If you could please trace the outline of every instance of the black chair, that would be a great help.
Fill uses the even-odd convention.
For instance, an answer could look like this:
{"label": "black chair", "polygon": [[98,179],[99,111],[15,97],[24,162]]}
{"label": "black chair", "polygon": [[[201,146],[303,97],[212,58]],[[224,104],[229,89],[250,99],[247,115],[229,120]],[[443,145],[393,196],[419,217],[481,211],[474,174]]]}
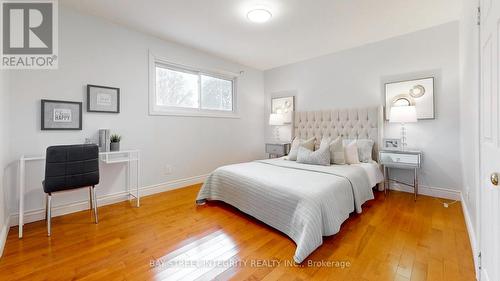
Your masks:
{"label": "black chair", "polygon": [[89,187],[90,199],[90,208],[94,210],[95,219],[95,223],[98,224],[97,203],[95,192],[95,187],[99,182],[99,153],[97,145],[86,145],[65,145],[48,147],[46,153],[45,179],[42,183],[44,191],[46,194],[46,215],[48,235],[51,236],[51,196],[53,192]]}

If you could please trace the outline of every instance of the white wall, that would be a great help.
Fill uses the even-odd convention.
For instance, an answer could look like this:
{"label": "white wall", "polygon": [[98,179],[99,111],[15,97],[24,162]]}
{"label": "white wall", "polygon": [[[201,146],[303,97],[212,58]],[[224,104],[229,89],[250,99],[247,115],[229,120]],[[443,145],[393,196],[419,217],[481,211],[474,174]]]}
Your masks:
{"label": "white wall", "polygon": [[[149,186],[205,174],[224,164],[251,160],[264,157],[264,96],[262,72],[230,62],[190,48],[155,38],[60,6],[59,29],[59,69],[52,71],[17,71],[11,76],[12,93],[11,106],[12,110],[11,155],[15,160],[23,154],[42,154],[49,145],[80,143],[87,137],[96,135],[99,128],[109,128],[114,132],[122,135],[122,148],[140,149],[142,153],[142,186]],[[148,50],[173,62],[202,68],[233,72],[246,71],[237,81],[240,119],[186,117],[148,116]],[[87,84],[92,84],[117,87],[121,88],[121,114],[88,113],[83,111],[83,131],[40,131],[40,99],[83,101],[86,106],[85,89]],[[40,162],[27,165],[29,172],[27,185],[28,191],[26,210],[41,210],[44,205],[44,196],[40,183],[44,173]],[[97,189],[98,197],[124,191],[125,165],[108,166],[102,165],[101,183]],[[87,199],[88,193],[84,190],[67,194],[62,194],[54,198],[54,206]],[[15,194],[15,170],[10,169],[10,194]],[[11,200],[10,208],[13,213],[17,212],[16,200]],[[165,174],[165,165],[172,165],[172,174]]]}
{"label": "white wall", "polygon": [[9,214],[7,204],[7,193],[4,175],[4,171],[8,162],[9,137],[8,133],[9,123],[9,91],[8,93],[9,85],[8,81],[9,79],[9,73],[4,70],[0,70],[0,257],[2,254],[5,241],[9,229],[8,218]]}
{"label": "white wall", "polygon": [[461,83],[460,92],[460,106],[461,154],[463,164],[464,188],[464,196],[472,219],[475,224],[478,173],[478,169],[479,165],[478,160],[478,139],[479,130],[478,125],[479,117],[478,113],[479,105],[479,28],[476,24],[476,15],[477,3],[474,1],[464,1],[462,20],[460,26],[460,79]]}
{"label": "white wall", "polygon": [[479,200],[479,90],[479,27],[477,24],[477,13],[478,1],[463,0],[463,7],[462,17],[460,25],[460,128],[461,152],[463,181],[463,195],[465,208],[464,213],[471,229],[469,229],[469,234],[475,259],[477,254],[476,236],[478,233],[479,226],[478,213],[477,209]]}
{"label": "white wall", "polygon": [[[422,186],[461,190],[462,186],[459,143],[459,95],[458,66],[458,22],[452,22],[432,28],[344,51],[265,71],[264,76],[265,90],[269,100],[272,95],[282,95],[283,91],[296,91],[296,109],[300,111],[379,105],[384,104],[383,87],[384,82],[431,75],[435,77],[435,120],[424,120],[408,125],[408,145],[423,150],[424,158],[420,178]],[[387,123],[385,137],[400,137],[400,126]],[[401,179],[412,180],[409,173],[400,172],[397,176]]]}

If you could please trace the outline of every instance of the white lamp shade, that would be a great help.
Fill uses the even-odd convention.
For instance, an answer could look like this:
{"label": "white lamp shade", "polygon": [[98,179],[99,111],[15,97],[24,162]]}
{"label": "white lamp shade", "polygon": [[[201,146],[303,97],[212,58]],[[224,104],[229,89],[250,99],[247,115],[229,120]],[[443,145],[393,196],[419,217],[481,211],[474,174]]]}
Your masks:
{"label": "white lamp shade", "polygon": [[269,125],[274,126],[280,126],[284,124],[284,119],[282,114],[272,113],[269,118]]}
{"label": "white lamp shade", "polygon": [[412,123],[417,122],[416,107],[414,106],[393,106],[392,108],[391,106],[390,117],[390,122],[393,123]]}

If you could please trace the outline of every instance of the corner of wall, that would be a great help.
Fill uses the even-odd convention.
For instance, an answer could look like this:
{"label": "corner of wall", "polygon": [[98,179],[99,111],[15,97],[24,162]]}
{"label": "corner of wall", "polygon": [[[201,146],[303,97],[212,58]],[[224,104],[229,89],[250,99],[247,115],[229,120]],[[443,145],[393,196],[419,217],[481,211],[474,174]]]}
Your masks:
{"label": "corner of wall", "polygon": [[9,209],[7,206],[7,196],[4,172],[9,159],[10,143],[9,135],[10,123],[9,121],[10,117],[9,111],[10,97],[9,72],[5,70],[0,70],[0,257],[2,256],[8,233],[10,227],[9,222]]}
{"label": "corner of wall", "polygon": [[477,242],[476,234],[474,226],[472,222],[471,216],[465,199],[462,192],[461,197],[461,204],[462,208],[469,238],[473,257],[474,261],[474,266],[476,274],[476,279],[479,280],[479,276],[477,276],[479,265],[478,254],[479,256],[479,250]]}
{"label": "corner of wall", "polygon": [[9,220],[9,216],[7,216],[3,222],[4,223],[0,224],[0,258],[2,257],[8,234],[8,232],[10,228]]}
{"label": "corner of wall", "polygon": [[470,241],[476,272],[476,278],[479,279],[478,272],[479,265],[478,256],[480,250],[478,242],[478,231],[479,219],[478,215],[479,197],[479,104],[478,96],[479,88],[479,29],[476,23],[476,14],[478,5],[478,1],[466,1],[462,1],[462,12],[459,27],[459,107],[460,116],[459,129],[459,137],[460,159],[462,167],[462,174],[464,178],[462,187],[461,202],[464,217]]}

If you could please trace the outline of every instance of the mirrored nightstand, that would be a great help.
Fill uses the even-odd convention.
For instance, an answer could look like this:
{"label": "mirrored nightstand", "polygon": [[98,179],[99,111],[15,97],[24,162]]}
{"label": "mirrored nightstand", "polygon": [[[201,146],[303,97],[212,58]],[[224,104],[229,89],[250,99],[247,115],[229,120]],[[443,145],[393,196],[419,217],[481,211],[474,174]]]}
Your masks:
{"label": "mirrored nightstand", "polygon": [[[379,153],[379,163],[383,166],[384,176],[384,191],[386,195],[390,185],[390,181],[396,182],[400,184],[406,185],[414,188],[414,200],[418,199],[417,198],[418,192],[418,170],[421,168],[422,152],[418,150],[405,150],[381,150]],[[406,169],[413,170],[414,174],[414,178],[413,185],[392,179],[390,179],[389,170],[391,168],[402,169]]]}
{"label": "mirrored nightstand", "polygon": [[290,149],[290,145],[292,145],[288,142],[269,142],[265,144],[265,151],[269,156],[269,158],[274,158],[281,157],[287,155]]}

